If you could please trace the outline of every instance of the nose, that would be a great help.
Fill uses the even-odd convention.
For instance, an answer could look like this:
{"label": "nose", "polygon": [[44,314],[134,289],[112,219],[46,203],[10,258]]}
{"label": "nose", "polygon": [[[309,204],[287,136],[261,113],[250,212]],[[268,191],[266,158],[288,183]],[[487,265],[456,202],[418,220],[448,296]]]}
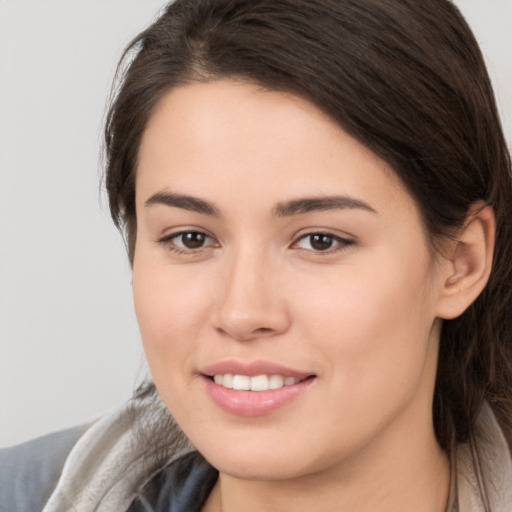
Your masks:
{"label": "nose", "polygon": [[247,255],[235,257],[224,277],[218,297],[217,307],[214,313],[214,323],[216,330],[238,341],[247,341],[260,338],[267,338],[285,332],[290,325],[290,321],[281,284],[282,278],[279,268],[274,265],[261,255]]}

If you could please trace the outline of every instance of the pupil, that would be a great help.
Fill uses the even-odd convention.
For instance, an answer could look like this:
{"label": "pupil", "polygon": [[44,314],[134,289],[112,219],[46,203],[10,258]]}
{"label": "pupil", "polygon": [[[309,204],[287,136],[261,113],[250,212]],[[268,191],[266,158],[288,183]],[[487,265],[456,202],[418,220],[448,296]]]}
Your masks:
{"label": "pupil", "polygon": [[205,234],[198,232],[190,232],[182,235],[182,241],[183,245],[189,249],[195,249],[200,248],[203,246],[205,239]]}
{"label": "pupil", "polygon": [[329,249],[332,247],[333,241],[332,237],[328,235],[322,234],[316,234],[311,236],[310,242],[312,247],[316,250],[321,251]]}

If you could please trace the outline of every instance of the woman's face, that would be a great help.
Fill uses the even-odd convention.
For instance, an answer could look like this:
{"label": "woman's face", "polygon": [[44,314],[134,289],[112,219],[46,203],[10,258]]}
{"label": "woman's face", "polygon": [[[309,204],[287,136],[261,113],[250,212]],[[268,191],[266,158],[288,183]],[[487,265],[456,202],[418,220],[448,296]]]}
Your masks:
{"label": "woman's face", "polygon": [[143,135],[136,181],[137,235],[133,273],[135,306],[150,370],[161,397],[186,434],[207,459],[222,472],[245,478],[281,479],[348,467],[378,452],[408,450],[410,443],[433,439],[431,409],[440,323],[436,318],[442,281],[430,257],[416,204],[388,166],[309,103],[298,97],[232,81],[223,80],[175,88],[160,102]]}

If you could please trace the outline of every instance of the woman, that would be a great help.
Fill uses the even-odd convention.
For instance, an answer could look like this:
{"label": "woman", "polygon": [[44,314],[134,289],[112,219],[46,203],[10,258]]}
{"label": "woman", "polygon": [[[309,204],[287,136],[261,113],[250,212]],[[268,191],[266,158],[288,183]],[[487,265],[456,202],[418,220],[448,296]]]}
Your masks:
{"label": "woman", "polygon": [[512,505],[511,429],[512,181],[509,158],[481,54],[467,25],[449,1],[317,0],[177,0],[129,46],[121,67],[121,82],[109,112],[106,129],[106,183],[113,220],[125,232],[132,269],[135,306],[152,378],[127,407],[91,426],[75,444],[44,511],[77,510],[202,510],[329,510],[507,511]]}

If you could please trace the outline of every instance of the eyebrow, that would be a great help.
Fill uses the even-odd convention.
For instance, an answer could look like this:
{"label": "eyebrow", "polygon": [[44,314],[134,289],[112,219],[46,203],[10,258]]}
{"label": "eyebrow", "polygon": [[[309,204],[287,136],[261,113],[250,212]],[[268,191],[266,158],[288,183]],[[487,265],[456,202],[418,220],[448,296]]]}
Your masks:
{"label": "eyebrow", "polygon": [[201,199],[191,196],[162,191],[151,196],[145,203],[146,207],[157,204],[180,208],[202,214],[216,217],[220,217],[220,210],[213,204]]}
{"label": "eyebrow", "polygon": [[[304,198],[278,203],[273,209],[273,215],[277,217],[286,217],[316,211],[325,211],[339,209],[359,209],[373,213],[378,213],[369,204],[361,200],[346,196],[325,196],[317,197]],[[206,215],[216,217],[222,217],[219,208],[207,201],[192,196],[162,191],[151,196],[145,203],[146,207],[158,204],[180,208]]]}
{"label": "eyebrow", "polygon": [[361,209],[373,213],[378,213],[369,204],[361,200],[346,196],[329,196],[325,197],[319,197],[303,198],[282,203],[277,204],[273,211],[274,215],[280,217],[284,217],[316,211],[323,211],[339,209]]}

